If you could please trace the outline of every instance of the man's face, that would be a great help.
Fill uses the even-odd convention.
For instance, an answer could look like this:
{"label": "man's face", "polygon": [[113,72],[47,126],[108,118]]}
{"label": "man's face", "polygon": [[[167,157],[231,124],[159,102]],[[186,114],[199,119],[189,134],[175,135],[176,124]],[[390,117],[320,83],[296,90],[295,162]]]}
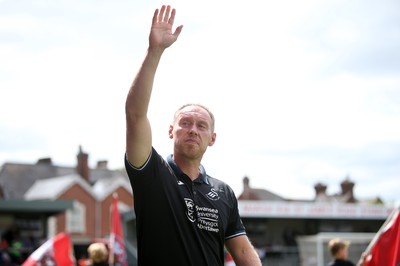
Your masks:
{"label": "man's face", "polygon": [[212,130],[212,121],[208,112],[204,109],[198,106],[188,106],[179,111],[174,123],[170,127],[169,132],[170,138],[174,139],[174,153],[183,155],[192,159],[201,159],[208,146],[212,146],[215,141],[216,135]]}

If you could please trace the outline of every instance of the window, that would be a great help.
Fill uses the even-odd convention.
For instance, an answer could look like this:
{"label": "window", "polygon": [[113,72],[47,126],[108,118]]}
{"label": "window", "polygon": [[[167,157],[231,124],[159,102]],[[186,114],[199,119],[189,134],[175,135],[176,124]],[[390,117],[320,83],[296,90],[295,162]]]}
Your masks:
{"label": "window", "polygon": [[73,208],[72,210],[68,209],[66,213],[66,228],[68,232],[73,233],[84,233],[86,230],[86,209],[85,205],[77,201],[74,201]]}

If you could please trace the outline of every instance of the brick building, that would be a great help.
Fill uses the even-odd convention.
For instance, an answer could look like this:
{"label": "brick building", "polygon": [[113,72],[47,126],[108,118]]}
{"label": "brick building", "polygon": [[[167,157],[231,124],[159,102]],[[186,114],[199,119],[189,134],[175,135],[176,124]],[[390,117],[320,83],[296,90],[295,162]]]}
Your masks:
{"label": "brick building", "polygon": [[[103,239],[108,237],[110,233],[110,213],[113,195],[118,195],[119,202],[118,206],[121,213],[133,208],[133,193],[125,170],[109,170],[106,161],[100,161],[95,168],[90,168],[88,164],[88,156],[80,146],[77,156],[77,163],[75,167],[62,167],[53,164],[50,158],[41,159],[35,164],[27,164],[7,163],[2,166],[0,173],[0,201],[7,202],[11,201],[18,202],[22,205],[29,206],[36,202],[45,205],[53,205],[58,202],[62,203],[66,202],[70,205],[59,206],[58,210],[48,214],[43,218],[44,213],[37,209],[33,212],[34,206],[23,212],[16,210],[21,207],[0,212],[0,220],[5,221],[0,223],[0,233],[4,233],[11,226],[17,226],[23,238],[32,236],[38,241],[61,232],[69,232],[78,257],[85,253],[87,245],[96,239]],[[23,226],[27,224],[37,224],[34,226]]]}

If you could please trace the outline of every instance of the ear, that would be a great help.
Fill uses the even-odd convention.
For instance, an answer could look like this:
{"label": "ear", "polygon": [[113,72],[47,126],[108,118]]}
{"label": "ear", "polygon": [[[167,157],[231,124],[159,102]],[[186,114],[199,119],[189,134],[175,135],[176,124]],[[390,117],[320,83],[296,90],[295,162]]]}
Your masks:
{"label": "ear", "polygon": [[173,125],[170,125],[169,128],[168,132],[170,140],[171,139],[173,138],[172,130],[173,132]]}
{"label": "ear", "polygon": [[211,136],[211,139],[208,145],[209,146],[213,146],[216,140],[216,134],[214,131]]}

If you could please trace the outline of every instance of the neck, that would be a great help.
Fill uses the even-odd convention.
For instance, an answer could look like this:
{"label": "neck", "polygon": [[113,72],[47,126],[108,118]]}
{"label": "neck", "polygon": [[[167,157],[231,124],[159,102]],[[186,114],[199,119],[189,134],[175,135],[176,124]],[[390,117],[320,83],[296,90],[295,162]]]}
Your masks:
{"label": "neck", "polygon": [[189,159],[179,157],[174,155],[173,158],[178,167],[187,175],[189,176],[189,177],[192,181],[198,178],[199,174],[200,160],[187,160]]}

